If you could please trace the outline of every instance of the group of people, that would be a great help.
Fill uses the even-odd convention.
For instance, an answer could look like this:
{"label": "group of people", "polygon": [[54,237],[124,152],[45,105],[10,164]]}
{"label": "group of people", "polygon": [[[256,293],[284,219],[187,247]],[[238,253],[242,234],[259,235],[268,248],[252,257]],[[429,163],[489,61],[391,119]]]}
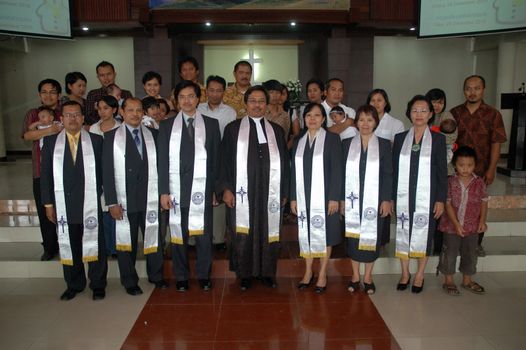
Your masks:
{"label": "group of people", "polygon": [[[362,289],[369,294],[376,292],[372,271],[381,247],[389,242],[391,215],[396,218],[396,256],[400,258],[402,275],[396,289],[405,291],[410,283],[409,258],[418,258],[418,269],[410,287],[415,294],[423,291],[426,262],[434,250],[440,253],[439,270],[445,275],[444,290],[451,295],[460,294],[453,280],[457,255],[461,254],[462,287],[479,294],[485,290],[470,278],[476,271],[477,256],[481,254],[481,238],[486,229],[487,199],[486,186],[493,182],[501,143],[506,140],[501,113],[483,102],[485,82],[481,76],[469,76],[464,83],[466,102],[447,112],[445,92],[434,88],[425,95],[415,95],[407,104],[406,115],[413,125],[406,131],[402,122],[389,114],[391,107],[386,91],[375,88],[357,111],[343,104],[344,82],[336,77],[324,82],[313,78],[306,85],[308,103],[290,109],[287,88],[276,79],[251,87],[252,66],[246,60],[236,63],[233,74],[236,82],[229,88],[222,76],[208,76],[205,87],[198,82],[199,66],[193,57],[182,59],[178,67],[181,79],[167,101],[160,96],[161,75],[148,71],[142,79],[146,96],[141,100],[115,85],[116,72],[112,64],[103,60],[96,68],[101,87],[89,92],[85,100],[86,77],[78,71],[65,75],[66,95],[61,99],[61,85],[53,78],[40,81],[38,91],[42,105],[27,112],[21,137],[33,141],[33,187],[45,250],[41,260],[50,260],[59,252],[67,287],[60,299],[71,300],[87,286],[83,262],[88,262],[88,273],[94,301],[105,298],[108,255],[117,257],[121,283],[129,295],[142,294],[135,266],[139,229],[143,235],[148,281],[160,289],[169,287],[163,272],[163,253],[168,234],[177,291],[188,291],[190,275],[188,245],[196,245],[196,275],[201,289],[210,291],[213,244],[227,244],[231,270],[236,272],[242,290],[248,290],[256,279],[266,286],[274,288],[283,216],[287,203],[297,222],[300,254],[305,260],[305,272],[297,288],[304,290],[314,283],[317,294],[327,288],[327,266],[332,248],[345,238],[353,273],[347,289],[353,293]],[[315,283],[312,260],[320,258],[320,269]],[[365,264],[365,275],[360,277],[360,263]]]}

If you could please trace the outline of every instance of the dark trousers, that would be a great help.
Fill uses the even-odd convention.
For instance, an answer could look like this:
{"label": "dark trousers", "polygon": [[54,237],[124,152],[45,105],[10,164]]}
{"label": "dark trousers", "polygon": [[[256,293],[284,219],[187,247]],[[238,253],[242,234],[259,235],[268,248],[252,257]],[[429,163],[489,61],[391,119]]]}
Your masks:
{"label": "dark trousers", "polygon": [[479,233],[478,236],[478,245],[480,246],[482,243],[484,236],[485,232],[481,232],[483,233]]}
{"label": "dark trousers", "polygon": [[38,216],[40,225],[40,229],[42,237],[42,244],[45,252],[53,255],[58,252],[58,239],[55,224],[48,220],[45,211],[41,198],[40,178],[33,178],[33,192]]}
{"label": "dark trousers", "polygon": [[[122,251],[117,251],[117,256],[120,275],[121,283],[126,289],[137,285],[139,279],[135,267],[138,245],[138,232],[140,228],[144,238],[145,222],[145,212],[136,212],[127,214],[130,225],[130,231],[132,248],[132,252]],[[147,274],[150,282],[157,282],[163,279],[163,256],[160,244],[161,242],[159,237],[159,246],[156,252],[152,253],[146,255]]]}
{"label": "dark trousers", "polygon": [[109,212],[103,212],[103,229],[104,233],[105,243],[106,254],[109,255],[116,254],[116,242],[115,231],[116,223],[115,221]]}
{"label": "dark trousers", "polygon": [[[84,264],[82,260],[82,248],[83,228],[83,224],[68,224],[69,231],[70,245],[72,250],[73,266],[63,265],[64,278],[69,289],[80,291],[84,290],[87,283],[85,273]],[[90,289],[106,288],[107,268],[107,259],[104,247],[104,237],[101,229],[99,230],[98,245],[98,260],[93,262],[88,262],[88,277],[90,280]]]}
{"label": "dark trousers", "polygon": [[[212,262],[212,207],[205,207],[205,226],[204,233],[201,235],[192,236],[195,238],[196,258],[196,273],[198,279],[209,279],[210,277]],[[188,256],[187,247],[188,249],[188,240],[189,236],[188,231],[188,222],[189,208],[181,208],[182,223],[183,244],[172,244],[172,253],[173,273],[175,276],[176,281],[181,281],[188,280],[190,276]]]}

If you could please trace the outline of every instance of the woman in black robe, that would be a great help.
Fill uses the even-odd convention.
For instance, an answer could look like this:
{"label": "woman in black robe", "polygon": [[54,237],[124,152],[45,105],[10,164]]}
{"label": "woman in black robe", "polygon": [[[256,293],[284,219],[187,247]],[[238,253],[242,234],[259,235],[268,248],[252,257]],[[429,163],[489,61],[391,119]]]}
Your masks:
{"label": "woman in black robe", "polygon": [[[303,181],[305,194],[306,210],[307,211],[305,220],[308,230],[309,246],[310,244],[310,220],[311,186],[313,182],[319,191],[324,191],[325,203],[325,227],[327,248],[325,257],[320,258],[321,264],[316,286],[316,292],[321,294],[325,291],[327,283],[326,269],[331,254],[332,246],[339,244],[342,238],[340,217],[338,213],[339,202],[342,198],[342,150],[339,136],[326,131],[323,153],[323,161],[324,183],[316,183],[316,179],[312,179],[313,159],[316,138],[327,116],[324,107],[317,103],[311,103],[306,106],[303,116],[308,130],[303,137],[307,137],[303,157]],[[291,180],[291,211],[297,215],[297,186],[295,158],[300,138],[294,143],[292,157]],[[312,269],[313,257],[306,257],[306,269],[303,278],[297,286],[301,290],[307,288],[315,278]]]}
{"label": "woman in black robe", "polygon": [[[365,263],[365,272],[363,280],[364,291],[369,294],[373,294],[376,289],[372,277],[372,272],[374,264],[379,255],[384,225],[390,225],[385,219],[392,211],[391,199],[392,183],[392,162],[391,145],[390,141],[379,137],[375,136],[374,132],[379,123],[379,118],[376,109],[369,105],[364,105],[359,108],[356,114],[355,124],[359,132],[361,144],[361,151],[360,156],[359,169],[353,169],[353,171],[359,170],[360,187],[358,199],[359,201],[360,223],[362,218],[365,179],[367,166],[368,145],[372,138],[377,137],[379,149],[379,174],[372,174],[378,177],[378,189],[372,189],[368,188],[367,191],[378,191],[377,226],[377,233],[375,250],[360,250],[359,245],[360,239],[351,237],[347,239],[347,252],[351,259],[353,270],[353,274],[351,280],[348,285],[348,290],[355,293],[360,287],[360,263]],[[343,147],[344,163],[346,164],[351,143],[355,137],[343,141]],[[345,216],[345,201],[340,207],[340,212]],[[350,195],[344,190],[345,196]],[[346,179],[350,174],[345,174]],[[344,171],[347,169],[344,164]]]}
{"label": "woman in black robe", "polygon": [[[409,170],[409,218],[401,217],[401,213],[397,213],[397,221],[403,220],[409,227],[409,245],[412,238],[413,215],[415,211],[416,193],[425,190],[430,191],[430,209],[428,221],[427,248],[424,257],[418,258],[418,269],[411,289],[413,293],[419,293],[423,290],[424,280],[424,273],[428,258],[432,253],[433,234],[436,227],[436,220],[443,214],[447,193],[447,169],[446,144],[444,135],[431,131],[430,188],[418,188],[419,170],[420,153],[423,137],[433,115],[433,107],[431,101],[423,95],[416,95],[409,101],[405,115],[410,119],[413,125],[414,135],[412,142]],[[404,140],[411,129],[395,136],[393,147],[393,198],[396,202],[399,189],[398,184],[400,157]],[[397,286],[397,290],[406,290],[410,280],[409,265],[409,258],[401,258],[402,276]]]}

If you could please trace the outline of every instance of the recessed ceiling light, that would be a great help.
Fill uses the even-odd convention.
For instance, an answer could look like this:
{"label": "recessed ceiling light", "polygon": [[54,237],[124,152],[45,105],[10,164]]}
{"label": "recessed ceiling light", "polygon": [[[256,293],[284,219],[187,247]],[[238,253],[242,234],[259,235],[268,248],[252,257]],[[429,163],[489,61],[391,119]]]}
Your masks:
{"label": "recessed ceiling light", "polygon": [[205,21],[205,26],[209,27],[213,24],[209,21],[207,21],[206,23]]}
{"label": "recessed ceiling light", "polygon": [[84,31],[89,31],[89,27],[85,26],[83,26],[82,29]]}
{"label": "recessed ceiling light", "polygon": [[294,27],[295,25],[296,27],[296,22],[295,21],[291,21],[290,24],[290,26]]}
{"label": "recessed ceiling light", "polygon": [[410,31],[415,31],[416,29],[416,27],[412,27],[411,26]]}

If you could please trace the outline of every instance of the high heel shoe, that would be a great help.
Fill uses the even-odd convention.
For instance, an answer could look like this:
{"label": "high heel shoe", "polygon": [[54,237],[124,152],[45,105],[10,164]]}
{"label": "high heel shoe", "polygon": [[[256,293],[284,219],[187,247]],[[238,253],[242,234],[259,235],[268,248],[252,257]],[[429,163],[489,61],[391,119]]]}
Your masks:
{"label": "high heel shoe", "polygon": [[312,283],[314,279],[314,275],[312,275],[308,283],[301,283],[303,282],[298,283],[297,287],[299,290],[303,290],[309,287]]}
{"label": "high heel shoe", "polygon": [[364,281],[364,292],[369,295],[371,295],[375,293],[376,292],[376,288],[374,282],[369,283],[365,283]]}
{"label": "high heel shoe", "polygon": [[355,282],[353,282],[352,280],[348,283],[347,287],[348,291],[352,293],[356,292],[360,290],[360,282],[359,280]]}
{"label": "high heel shoe", "polygon": [[424,285],[424,280],[422,280],[422,285],[420,286],[416,286],[413,284],[411,288],[411,292],[417,294],[423,291]]}
{"label": "high heel shoe", "polygon": [[402,291],[406,290],[408,286],[411,279],[411,274],[410,274],[408,279],[406,283],[401,283],[400,281],[397,285],[397,287],[396,289],[400,291]]}

